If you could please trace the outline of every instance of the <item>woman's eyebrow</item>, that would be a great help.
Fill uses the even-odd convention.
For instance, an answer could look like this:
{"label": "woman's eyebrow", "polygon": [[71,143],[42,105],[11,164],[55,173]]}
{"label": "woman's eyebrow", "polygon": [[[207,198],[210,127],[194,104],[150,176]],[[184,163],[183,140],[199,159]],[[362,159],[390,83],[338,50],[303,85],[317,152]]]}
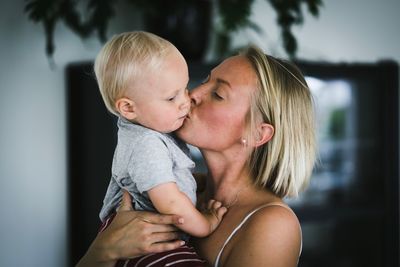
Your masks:
{"label": "woman's eyebrow", "polygon": [[225,84],[226,85],[231,88],[231,86],[229,82],[220,78],[218,78],[215,80],[219,83]]}

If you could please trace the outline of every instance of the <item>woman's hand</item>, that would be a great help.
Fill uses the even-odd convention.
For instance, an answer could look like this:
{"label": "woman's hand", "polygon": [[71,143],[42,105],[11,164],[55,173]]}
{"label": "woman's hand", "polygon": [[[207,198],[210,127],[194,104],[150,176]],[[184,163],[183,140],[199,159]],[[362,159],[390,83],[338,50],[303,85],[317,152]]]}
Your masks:
{"label": "woman's hand", "polygon": [[174,249],[183,245],[183,241],[177,239],[178,237],[177,230],[173,225],[184,223],[180,217],[173,215],[163,215],[149,212],[133,211],[130,194],[124,191],[123,199],[115,217],[109,226],[103,232],[99,233],[89,248],[86,254],[77,265],[77,267],[92,266],[114,266],[117,260],[131,258],[146,254],[160,252]]}

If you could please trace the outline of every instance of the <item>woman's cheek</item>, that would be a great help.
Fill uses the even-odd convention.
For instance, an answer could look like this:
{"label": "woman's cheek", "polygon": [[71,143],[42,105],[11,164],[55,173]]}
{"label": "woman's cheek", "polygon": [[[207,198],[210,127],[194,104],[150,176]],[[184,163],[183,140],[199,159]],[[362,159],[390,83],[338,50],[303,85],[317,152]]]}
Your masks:
{"label": "woman's cheek", "polygon": [[224,112],[219,112],[209,113],[204,116],[203,120],[205,128],[207,132],[206,134],[209,140],[213,143],[219,143],[223,147],[233,145],[236,141],[240,139],[243,133],[244,125],[244,120],[241,120],[239,114],[235,115],[228,111]]}

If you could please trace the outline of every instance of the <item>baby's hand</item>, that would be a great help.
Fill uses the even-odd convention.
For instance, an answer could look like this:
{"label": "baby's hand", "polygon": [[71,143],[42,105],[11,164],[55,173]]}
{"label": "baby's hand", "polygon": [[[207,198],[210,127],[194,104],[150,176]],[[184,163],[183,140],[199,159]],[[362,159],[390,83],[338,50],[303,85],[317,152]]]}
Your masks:
{"label": "baby's hand", "polygon": [[218,226],[222,220],[223,217],[228,210],[226,207],[222,206],[222,203],[216,200],[211,199],[208,203],[206,211],[203,214],[205,215],[209,222],[210,226],[210,233],[212,233]]}

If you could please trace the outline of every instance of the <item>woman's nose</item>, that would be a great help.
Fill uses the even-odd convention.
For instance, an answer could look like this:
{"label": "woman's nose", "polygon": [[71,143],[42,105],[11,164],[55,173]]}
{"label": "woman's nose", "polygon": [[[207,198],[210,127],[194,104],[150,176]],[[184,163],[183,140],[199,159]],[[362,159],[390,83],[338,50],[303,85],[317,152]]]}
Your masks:
{"label": "woman's nose", "polygon": [[205,94],[202,91],[200,86],[190,91],[190,96],[189,94],[191,101],[192,105],[199,105],[201,102],[202,95]]}
{"label": "woman's nose", "polygon": [[190,107],[191,99],[190,99],[188,90],[186,90],[184,95],[182,104],[180,106],[181,109],[188,109]]}

